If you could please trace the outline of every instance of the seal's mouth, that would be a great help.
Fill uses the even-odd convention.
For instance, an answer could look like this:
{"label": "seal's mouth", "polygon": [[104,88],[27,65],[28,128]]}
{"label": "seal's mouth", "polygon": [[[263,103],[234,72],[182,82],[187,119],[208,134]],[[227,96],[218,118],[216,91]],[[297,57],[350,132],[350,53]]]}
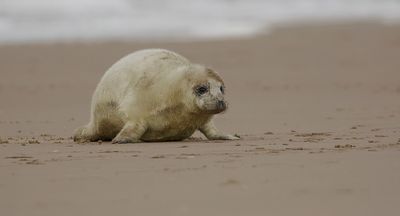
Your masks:
{"label": "seal's mouth", "polygon": [[219,100],[214,104],[213,104],[210,106],[205,106],[208,107],[204,110],[202,110],[208,114],[217,114],[223,112],[227,109],[227,105],[225,101],[221,100]]}

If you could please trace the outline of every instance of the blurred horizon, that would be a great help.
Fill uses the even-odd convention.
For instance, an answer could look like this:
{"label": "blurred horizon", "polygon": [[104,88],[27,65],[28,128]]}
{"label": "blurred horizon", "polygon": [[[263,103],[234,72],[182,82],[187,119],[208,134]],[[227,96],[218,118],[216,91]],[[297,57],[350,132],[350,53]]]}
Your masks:
{"label": "blurred horizon", "polygon": [[53,0],[1,0],[0,5],[0,44],[15,43],[73,41],[90,40],[96,41],[103,40],[193,39],[200,39],[232,37],[253,35],[283,23],[375,20],[385,22],[393,22],[397,23],[400,19],[400,0],[288,0],[284,1],[274,0],[206,0],[202,1],[184,0],[150,0],[146,1],[136,0]]}

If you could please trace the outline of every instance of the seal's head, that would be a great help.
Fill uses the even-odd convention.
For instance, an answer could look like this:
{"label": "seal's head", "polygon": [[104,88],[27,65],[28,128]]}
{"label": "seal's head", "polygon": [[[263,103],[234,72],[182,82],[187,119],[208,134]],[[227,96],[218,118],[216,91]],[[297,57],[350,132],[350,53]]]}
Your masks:
{"label": "seal's head", "polygon": [[216,114],[225,111],[227,108],[227,103],[224,97],[225,92],[225,88],[224,83],[221,77],[217,73],[210,69],[204,69],[197,73],[198,75],[194,81],[192,87],[192,91],[191,93],[194,100],[194,103],[197,109],[200,113],[211,114]]}

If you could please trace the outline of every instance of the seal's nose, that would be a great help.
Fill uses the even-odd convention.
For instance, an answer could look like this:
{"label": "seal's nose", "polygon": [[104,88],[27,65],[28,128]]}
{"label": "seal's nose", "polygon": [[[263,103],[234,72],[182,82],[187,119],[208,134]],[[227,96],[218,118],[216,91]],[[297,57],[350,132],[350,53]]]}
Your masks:
{"label": "seal's nose", "polygon": [[223,110],[226,109],[226,103],[222,100],[218,100],[217,103],[217,107],[219,110]]}

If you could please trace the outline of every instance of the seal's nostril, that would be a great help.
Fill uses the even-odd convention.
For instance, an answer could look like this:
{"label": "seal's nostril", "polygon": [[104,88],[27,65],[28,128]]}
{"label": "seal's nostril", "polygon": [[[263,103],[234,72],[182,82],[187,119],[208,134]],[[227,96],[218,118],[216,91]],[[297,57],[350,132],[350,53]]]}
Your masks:
{"label": "seal's nostril", "polygon": [[226,107],[226,105],[224,101],[220,100],[217,102],[217,105],[218,109],[225,109]]}

